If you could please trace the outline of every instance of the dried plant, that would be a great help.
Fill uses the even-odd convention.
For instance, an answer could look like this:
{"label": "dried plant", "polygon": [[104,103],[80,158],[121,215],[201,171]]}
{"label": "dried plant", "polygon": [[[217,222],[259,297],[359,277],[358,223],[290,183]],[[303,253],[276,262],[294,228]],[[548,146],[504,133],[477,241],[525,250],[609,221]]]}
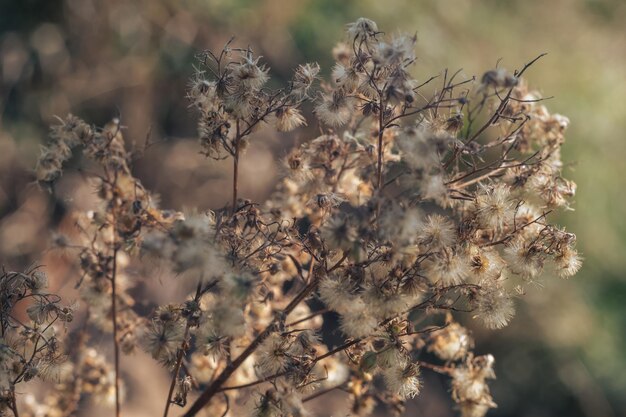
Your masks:
{"label": "dried plant", "polygon": [[[65,357],[62,345],[63,338],[55,324],[59,323],[64,324],[73,321],[73,306],[64,306],[58,296],[47,292],[48,283],[47,276],[36,267],[23,273],[3,270],[0,275],[0,412],[4,415],[10,409],[17,416],[16,385],[28,382],[36,377],[48,381],[58,381],[67,370]],[[27,305],[26,313],[29,320],[25,324],[15,316],[14,311],[18,304]]]}
{"label": "dried plant", "polygon": [[[189,99],[200,115],[198,128],[202,153],[213,159],[234,158],[232,204],[224,209],[184,215],[159,208],[155,199],[130,172],[134,153],[126,150],[119,119],[99,130],[71,115],[55,127],[36,169],[40,184],[51,188],[77,146],[99,167],[90,177],[101,203],[89,213],[76,213],[81,240],[56,239],[58,244],[74,252],[82,273],[77,285],[88,312],[74,352],[63,352],[49,333],[59,321],[71,319],[71,309],[59,307],[57,297],[41,294],[40,271],[2,275],[2,366],[9,378],[2,378],[2,406],[16,414],[15,385],[43,372],[65,354],[70,364],[53,395],[43,403],[29,402],[20,415],[36,415],[35,406],[51,415],[71,415],[77,397],[88,394],[114,403],[119,417],[123,388],[119,375],[119,355],[140,347],[172,372],[169,392],[164,394],[164,417],[174,404],[185,408],[185,417],[207,409],[208,415],[305,416],[307,402],[335,390],[347,393],[342,415],[368,416],[381,403],[393,414],[402,414],[405,402],[420,393],[422,371],[441,373],[451,379],[451,396],[463,417],[483,416],[495,405],[486,380],[495,379],[493,355],[474,355],[472,333],[456,320],[465,313],[493,330],[507,325],[515,313],[514,300],[546,270],[562,278],[573,276],[581,266],[573,235],[547,221],[553,210],[567,207],[576,185],[561,176],[560,150],[569,119],[548,112],[539,93],[529,89],[522,76],[541,56],[512,73],[500,68],[486,72],[479,81],[448,73],[419,82],[409,72],[415,61],[415,36],[384,37],[373,21],[362,18],[348,26],[346,41],[336,45],[332,79],[317,90],[318,65],[300,65],[286,88],[268,89],[269,70],[247,49],[232,48],[232,40],[219,53],[205,52],[190,85]],[[323,134],[294,149],[284,160],[286,174],[269,200],[262,204],[239,198],[237,185],[240,160],[256,129],[265,123],[285,132],[306,124],[299,107],[312,99]],[[192,291],[184,302],[167,304],[142,317],[130,292],[138,278],[128,276],[126,268],[132,258],[165,261]],[[113,367],[88,347],[87,324],[112,334],[114,349]],[[11,313],[16,302],[29,297],[31,325],[21,324]],[[333,347],[323,342],[322,335],[340,330],[345,342]],[[32,346],[18,351],[16,343]]]}

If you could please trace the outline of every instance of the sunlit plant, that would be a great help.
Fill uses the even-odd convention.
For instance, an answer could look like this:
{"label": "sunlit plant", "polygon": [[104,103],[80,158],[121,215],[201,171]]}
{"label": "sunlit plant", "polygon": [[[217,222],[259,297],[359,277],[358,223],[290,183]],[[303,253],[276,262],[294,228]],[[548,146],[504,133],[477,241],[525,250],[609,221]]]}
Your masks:
{"label": "sunlit plant", "polygon": [[[473,334],[458,321],[460,314],[475,319],[491,330],[505,327],[514,316],[516,299],[545,272],[567,279],[582,266],[573,235],[548,221],[554,210],[567,209],[576,185],[563,177],[560,151],[569,119],[548,112],[539,93],[530,89],[522,77],[541,55],[515,71],[489,70],[478,80],[447,72],[419,81],[410,72],[416,61],[414,35],[384,36],[373,21],[362,18],[348,25],[346,39],[335,47],[331,80],[321,82],[318,64],[298,65],[292,78],[283,88],[268,88],[269,70],[250,48],[234,48],[231,40],[221,51],[202,53],[187,95],[197,114],[201,153],[212,159],[233,158],[232,203],[221,209],[182,213],[165,210],[132,173],[132,162],[137,153],[126,148],[119,119],[99,130],[71,114],[54,126],[35,170],[40,184],[53,191],[65,163],[79,148],[91,162],[89,178],[101,202],[88,213],[76,213],[77,241],[58,236],[55,243],[74,256],[81,272],[76,284],[84,309],[85,325],[75,331],[78,342],[64,348],[62,327],[78,313],[45,290],[45,275],[38,269],[21,273],[4,271],[1,277],[0,412],[18,416],[17,387],[35,377],[52,378],[56,385],[44,401],[26,401],[19,416],[73,415],[84,397],[114,405],[117,417],[123,414],[124,384],[120,376],[119,357],[141,348],[171,372],[170,389],[153,397],[162,399],[165,417],[178,405],[188,417],[203,411],[212,416],[306,416],[308,403],[333,391],[344,392],[343,403],[325,414],[369,416],[377,405],[385,406],[388,414],[402,415],[405,402],[420,394],[422,372],[435,372],[449,377],[451,397],[463,417],[483,416],[496,405],[486,381],[495,378],[493,355],[475,355]],[[306,124],[302,106],[311,101],[322,133],[293,150],[283,159],[285,175],[267,202],[253,202],[238,195],[238,172],[246,147],[263,124],[288,132]],[[139,312],[134,288],[142,278],[128,274],[129,261],[160,264],[193,290],[186,299],[157,307],[147,318]],[[112,363],[89,345],[88,326],[110,334],[115,348]],[[20,302],[27,304],[28,322],[17,320],[13,307]],[[342,334],[344,342],[330,346],[323,337],[333,332]]]}

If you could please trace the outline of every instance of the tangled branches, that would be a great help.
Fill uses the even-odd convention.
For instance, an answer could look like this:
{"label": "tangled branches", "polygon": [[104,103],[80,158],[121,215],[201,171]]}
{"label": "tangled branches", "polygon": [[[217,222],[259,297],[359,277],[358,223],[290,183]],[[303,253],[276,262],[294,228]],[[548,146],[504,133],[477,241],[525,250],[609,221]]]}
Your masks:
{"label": "tangled branches", "polygon": [[[120,350],[127,354],[139,346],[173,373],[163,412],[167,416],[173,404],[185,408],[185,417],[207,409],[211,415],[306,416],[306,403],[334,390],[345,391],[349,415],[368,416],[376,404],[386,404],[390,413],[401,414],[406,401],[420,393],[422,369],[449,376],[452,397],[464,417],[484,416],[495,404],[486,381],[495,378],[493,355],[475,356],[473,335],[455,319],[466,312],[492,330],[506,326],[515,314],[515,298],[547,271],[561,277],[572,277],[581,266],[574,235],[548,222],[552,211],[568,207],[576,185],[562,176],[561,148],[569,119],[548,112],[539,93],[530,90],[522,76],[540,57],[511,73],[501,68],[486,72],[479,81],[447,73],[419,82],[409,73],[416,60],[413,36],[399,35],[387,40],[374,22],[363,18],[347,26],[347,39],[336,47],[332,80],[313,92],[319,69],[317,64],[301,65],[286,88],[268,89],[269,71],[249,49],[237,49],[229,42],[220,53],[205,52],[190,86],[189,99],[198,112],[201,152],[212,159],[234,158],[232,205],[220,210],[184,215],[160,209],[131,172],[131,154],[126,152],[118,120],[99,130],[71,115],[54,129],[36,170],[40,184],[50,186],[60,177],[63,164],[78,145],[102,170],[93,177],[102,205],[77,221],[84,241],[64,244],[78,252],[81,296],[87,301],[90,322],[113,334],[116,366]],[[242,199],[238,194],[238,169],[241,157],[257,128],[266,123],[284,132],[306,124],[299,107],[311,99],[323,133],[293,150],[284,160],[286,175],[264,204]],[[148,317],[141,317],[128,290],[132,286],[123,269],[135,254],[166,262],[174,273],[183,275],[195,289],[184,302],[160,306]],[[339,329],[345,342],[332,348],[320,338],[327,329]],[[16,412],[13,385],[9,386],[8,407]],[[120,385],[114,378],[119,416]]]}

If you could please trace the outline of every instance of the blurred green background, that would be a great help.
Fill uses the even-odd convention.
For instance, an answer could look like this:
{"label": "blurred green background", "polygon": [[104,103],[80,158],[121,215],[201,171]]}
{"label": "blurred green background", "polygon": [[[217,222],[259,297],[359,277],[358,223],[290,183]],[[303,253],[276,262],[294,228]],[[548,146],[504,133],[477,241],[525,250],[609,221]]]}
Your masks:
{"label": "blurred green background", "polygon": [[[277,80],[287,79],[298,62],[318,61],[327,75],[332,64],[331,48],[343,36],[344,24],[363,16],[376,20],[381,30],[418,33],[416,76],[423,80],[446,69],[460,69],[467,78],[499,65],[513,70],[542,52],[549,53],[526,74],[530,84],[547,96],[555,96],[546,103],[550,109],[572,119],[564,149],[565,175],[578,183],[575,211],[562,213],[560,221],[578,236],[578,247],[586,259],[582,271],[567,282],[550,277],[520,300],[518,314],[510,326],[499,333],[475,329],[478,353],[492,352],[496,355],[498,380],[492,387],[498,407],[490,416],[626,416],[626,191],[626,137],[626,2],[622,0],[530,0],[520,1],[298,0],[0,0],[0,263],[11,269],[42,261],[54,269],[54,257],[45,252],[51,229],[62,228],[71,209],[89,206],[90,195],[79,187],[80,174],[67,172],[53,197],[32,185],[35,161],[54,116],[72,112],[99,126],[116,116],[121,116],[127,140],[142,145],[148,133],[155,144],[137,164],[136,171],[146,185],[161,195],[163,206],[176,209],[219,207],[226,202],[227,164],[208,162],[198,155],[194,118],[184,97],[196,53],[207,48],[220,48],[233,34],[241,46],[251,45],[268,62]],[[256,162],[243,168],[243,196],[259,200],[267,196],[279,175],[274,163],[296,142],[312,138],[318,128],[311,123],[310,129],[286,136],[263,130],[245,158]],[[424,393],[408,408],[407,416],[450,416],[447,383],[427,374]]]}

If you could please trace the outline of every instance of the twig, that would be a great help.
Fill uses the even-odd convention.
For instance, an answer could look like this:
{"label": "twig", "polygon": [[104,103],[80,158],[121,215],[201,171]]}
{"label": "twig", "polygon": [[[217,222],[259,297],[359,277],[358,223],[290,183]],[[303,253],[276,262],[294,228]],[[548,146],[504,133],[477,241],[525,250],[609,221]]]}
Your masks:
{"label": "twig", "polygon": [[381,189],[382,182],[383,160],[383,136],[385,127],[384,126],[384,102],[380,94],[379,119],[378,145],[377,175],[377,190]]}
{"label": "twig", "polygon": [[233,185],[232,208],[232,214],[234,215],[237,211],[238,182],[238,172],[240,140],[240,128],[239,121],[237,121],[236,126],[236,135],[234,143],[233,168]]}
{"label": "twig", "polygon": [[340,388],[346,384],[344,383],[343,383],[336,386],[325,389],[312,394],[303,399],[302,402],[307,402],[324,395],[335,390]]}
{"label": "twig", "polygon": [[17,407],[15,391],[13,390],[12,389],[11,405],[10,407],[15,417],[19,417],[18,409]]}
{"label": "twig", "polygon": [[[116,290],[116,282],[117,256],[118,248],[115,245],[113,254],[113,260],[111,281],[112,287],[112,315],[113,329],[114,351],[115,381],[115,387],[116,417],[120,417],[120,401],[119,378],[119,342],[117,336],[117,313]],[[112,244],[116,245],[114,235],[114,243]],[[115,228],[114,233],[115,235]]]}
{"label": "twig", "polygon": [[330,312],[331,310],[327,308],[320,310],[312,313],[302,318],[292,322],[291,322],[285,325],[288,327],[293,326],[309,320],[317,316]]}

